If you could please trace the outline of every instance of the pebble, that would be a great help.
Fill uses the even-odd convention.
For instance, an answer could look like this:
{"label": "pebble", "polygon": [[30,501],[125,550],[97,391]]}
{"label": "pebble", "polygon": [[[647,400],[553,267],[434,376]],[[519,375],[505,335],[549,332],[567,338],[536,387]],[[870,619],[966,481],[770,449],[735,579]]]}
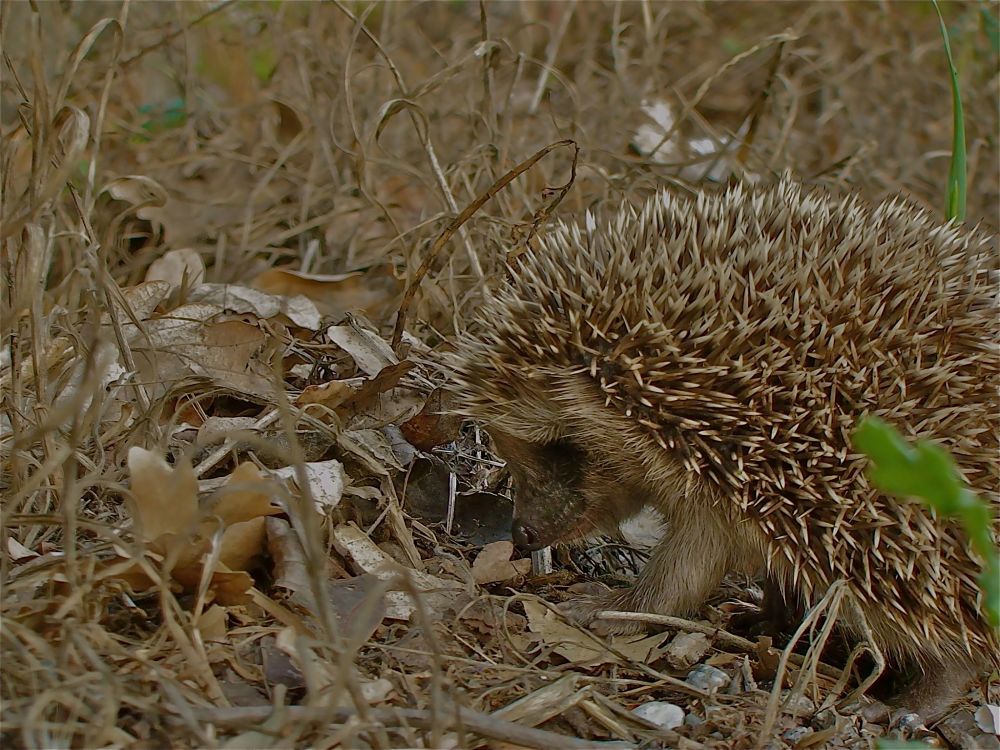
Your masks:
{"label": "pebble", "polygon": [[659,701],[651,701],[638,706],[632,711],[635,715],[652,723],[656,724],[664,729],[673,729],[685,723],[685,713],[681,707],[671,703]]}
{"label": "pebble", "polygon": [[789,691],[782,691],[782,702],[783,710],[787,711],[797,716],[808,715],[813,715],[816,710],[815,702],[803,695],[796,696],[794,700],[788,702]]}
{"label": "pebble", "polygon": [[692,727],[698,727],[704,724],[706,720],[693,713],[690,713],[685,716],[684,721],[684,725]]}
{"label": "pebble", "polygon": [[782,737],[786,740],[792,743],[797,743],[814,732],[810,727],[795,727],[783,733]]}
{"label": "pebble", "polygon": [[690,685],[699,689],[707,691],[714,691],[724,687],[730,682],[730,676],[723,671],[717,668],[703,664],[699,664],[690,671],[685,680]]}

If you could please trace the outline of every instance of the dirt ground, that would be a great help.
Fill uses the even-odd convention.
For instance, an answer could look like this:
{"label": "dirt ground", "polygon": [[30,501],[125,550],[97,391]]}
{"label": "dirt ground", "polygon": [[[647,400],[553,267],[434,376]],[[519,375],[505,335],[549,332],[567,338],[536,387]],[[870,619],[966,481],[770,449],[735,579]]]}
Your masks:
{"label": "dirt ground", "polygon": [[[737,180],[768,181],[787,171],[806,183],[875,200],[899,195],[943,217],[953,124],[950,80],[937,17],[930,3],[456,2],[3,3],[0,8],[2,314],[0,364],[2,736],[9,747],[475,747],[862,748],[886,731],[885,716],[867,722],[837,702],[843,655],[789,664],[783,693],[771,644],[721,633],[731,614],[753,608],[759,590],[733,580],[696,621],[605,647],[546,609],[592,577],[621,580],[635,569],[635,553],[609,545],[589,554],[557,552],[555,573],[540,575],[510,552],[505,476],[479,429],[442,416],[440,352],[464,332],[488,285],[502,275],[505,258],[551,222],[665,188],[687,193]],[[994,234],[1000,224],[998,29],[995,4],[945,3],[943,10],[960,79],[968,149],[968,221]],[[953,747],[1000,747],[983,723],[1000,698],[996,681],[975,691],[936,732],[913,733]],[[632,710],[651,701],[673,704],[669,730]],[[473,212],[476,200],[515,167],[519,173]],[[408,307],[401,343],[391,346],[399,305]],[[466,208],[469,214],[447,243],[434,243]]]}

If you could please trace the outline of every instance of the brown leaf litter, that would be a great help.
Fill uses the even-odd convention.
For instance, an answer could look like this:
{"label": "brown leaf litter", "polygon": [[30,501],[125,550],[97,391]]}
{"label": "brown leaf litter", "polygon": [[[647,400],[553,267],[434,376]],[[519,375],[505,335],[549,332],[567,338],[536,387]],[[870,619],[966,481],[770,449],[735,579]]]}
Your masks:
{"label": "brown leaf litter", "polygon": [[[727,633],[732,614],[755,607],[747,582],[731,582],[696,620],[663,618],[647,635],[603,641],[564,622],[553,608],[586,578],[627,576],[618,542],[556,553],[557,571],[539,576],[505,539],[510,509],[504,472],[479,430],[449,416],[436,355],[458,336],[493,282],[546,222],[671,184],[677,190],[791,170],[803,180],[876,198],[901,193],[937,212],[942,205],[951,125],[950,96],[936,18],[920,4],[705,4],[500,3],[262,4],[224,2],[210,5],[15,3],[0,6],[4,74],[0,78],[0,338],[1,736],[9,747],[478,747],[863,748],[886,729],[839,704],[868,670],[833,649],[784,659],[770,640]],[[997,80],[988,7],[956,2],[944,7],[960,72],[969,144],[969,220],[997,228]],[[986,712],[961,707],[934,732],[958,748],[989,742],[988,707],[1000,703],[995,681],[970,698]]]}

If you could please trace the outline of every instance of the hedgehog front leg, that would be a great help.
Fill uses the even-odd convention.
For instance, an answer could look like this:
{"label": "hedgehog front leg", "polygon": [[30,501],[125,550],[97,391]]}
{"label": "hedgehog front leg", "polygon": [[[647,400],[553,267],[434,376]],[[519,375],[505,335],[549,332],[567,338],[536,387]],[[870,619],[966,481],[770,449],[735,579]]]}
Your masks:
{"label": "hedgehog front leg", "polygon": [[565,603],[561,609],[567,616],[603,635],[635,633],[644,628],[641,622],[598,619],[597,614],[605,609],[680,616],[696,612],[720,582],[732,565],[735,540],[721,517],[705,509],[686,508],[687,513],[673,514],[668,522],[665,535],[655,547],[648,562],[631,588],[601,596],[583,597]]}

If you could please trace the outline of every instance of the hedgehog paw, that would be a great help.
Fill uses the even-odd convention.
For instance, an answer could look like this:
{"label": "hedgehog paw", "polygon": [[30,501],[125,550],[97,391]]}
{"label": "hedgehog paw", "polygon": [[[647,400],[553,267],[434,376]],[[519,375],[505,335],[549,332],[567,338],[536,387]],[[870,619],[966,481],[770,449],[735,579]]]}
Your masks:
{"label": "hedgehog paw", "polygon": [[593,596],[580,596],[563,603],[559,607],[560,612],[571,621],[582,626],[587,627],[597,635],[604,637],[615,635],[629,635],[643,632],[645,626],[641,621],[629,620],[615,620],[599,618],[598,614],[604,610],[615,610],[626,609],[622,605],[618,596],[613,594]]}

